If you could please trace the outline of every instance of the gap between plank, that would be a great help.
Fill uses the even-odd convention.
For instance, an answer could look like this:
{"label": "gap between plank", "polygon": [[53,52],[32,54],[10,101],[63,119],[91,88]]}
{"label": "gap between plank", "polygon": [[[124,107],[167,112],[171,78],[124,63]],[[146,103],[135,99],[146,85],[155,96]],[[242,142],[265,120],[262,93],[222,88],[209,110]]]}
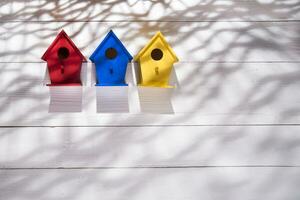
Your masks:
{"label": "gap between plank", "polygon": [[193,22],[199,23],[204,22],[251,22],[258,23],[262,22],[263,23],[268,22],[273,23],[279,23],[283,22],[287,23],[300,22],[300,20],[296,19],[295,20],[291,19],[290,21],[289,19],[283,20],[285,19],[279,20],[281,19],[277,20],[163,20],[158,19],[154,20],[33,20],[29,21],[23,20],[4,20],[0,21],[0,23],[18,23],[22,22],[35,23],[52,23],[56,22],[77,23],[75,22],[84,23],[88,22],[91,23],[103,23],[112,23],[133,22],[131,23],[138,22],[176,22],[174,23],[183,22],[188,22],[186,23]]}
{"label": "gap between plank", "polygon": [[[259,64],[268,63],[275,63],[273,64],[279,63],[277,64],[284,63],[292,63],[290,64],[296,63],[300,63],[300,59],[299,61],[180,61],[177,65],[181,63],[234,63],[246,63],[244,64],[250,63],[248,64],[255,63]],[[10,64],[27,63],[33,63],[31,64],[39,63],[44,64],[47,62],[43,61],[20,61],[22,62],[15,61],[8,61],[10,62],[4,61],[0,61],[0,64]],[[89,62],[83,62],[89,64],[93,63],[89,61],[87,61]],[[130,62],[133,64],[137,64],[137,62]]]}
{"label": "gap between plank", "polygon": [[168,124],[166,125],[158,124],[156,125],[76,125],[56,126],[52,126],[48,125],[42,126],[35,125],[27,126],[21,126],[23,125],[17,126],[0,126],[0,129],[20,128],[68,128],[66,127],[75,128],[120,128],[135,127],[139,128],[146,127],[259,127],[278,126],[300,126],[300,124],[210,124],[190,125],[183,125],[185,124],[179,125],[174,125]]}
{"label": "gap between plank", "polygon": [[300,165],[227,165],[199,165],[195,165],[191,166],[138,166],[118,167],[68,167],[23,167],[14,167],[10,168],[8,167],[0,168],[0,170],[89,170],[110,169],[183,169],[212,168],[300,168]]}

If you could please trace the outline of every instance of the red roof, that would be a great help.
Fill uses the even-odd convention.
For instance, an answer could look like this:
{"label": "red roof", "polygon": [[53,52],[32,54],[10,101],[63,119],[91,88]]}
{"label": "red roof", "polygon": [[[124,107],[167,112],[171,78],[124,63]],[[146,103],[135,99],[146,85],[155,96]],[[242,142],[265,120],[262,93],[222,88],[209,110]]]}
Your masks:
{"label": "red roof", "polygon": [[82,59],[83,62],[87,62],[86,58],[84,57],[80,51],[69,37],[65,32],[63,29],[57,36],[50,46],[48,48],[44,54],[43,53],[42,59],[46,61],[46,58],[48,54],[58,41],[63,37],[65,38],[78,54]]}

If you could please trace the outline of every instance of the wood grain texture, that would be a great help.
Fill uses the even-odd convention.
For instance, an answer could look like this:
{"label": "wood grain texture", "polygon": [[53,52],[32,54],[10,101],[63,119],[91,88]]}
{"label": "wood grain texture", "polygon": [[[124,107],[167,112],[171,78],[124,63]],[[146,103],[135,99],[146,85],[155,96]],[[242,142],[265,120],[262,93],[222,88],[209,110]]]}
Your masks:
{"label": "wood grain texture", "polygon": [[300,62],[299,56],[300,52],[299,44],[300,38],[299,32],[300,22],[188,22],[84,22],[10,22],[0,24],[0,46],[2,46],[0,53],[0,62],[41,62],[41,57],[61,29],[65,29],[77,46],[80,48],[84,55],[88,58],[96,48],[110,29],[114,30],[132,55],[136,55],[157,31],[162,31],[178,56],[179,60],[183,62],[273,62]]}
{"label": "wood grain texture", "polygon": [[246,21],[261,20],[265,21],[284,20],[300,20],[299,7],[299,0],[276,0],[272,1],[268,0],[195,0],[191,1],[169,0],[164,0],[152,1],[148,0],[110,1],[96,1],[92,0],[82,1],[75,1],[61,0],[57,1],[37,0],[25,1],[13,0],[5,0],[0,4],[1,8],[0,12],[1,14],[0,21],[66,21]]}
{"label": "wood grain texture", "polygon": [[299,168],[203,168],[199,169],[122,169],[100,170],[14,170],[10,171],[4,170],[0,170],[0,199],[15,199],[30,200],[34,199],[47,200],[52,199],[67,200],[71,199],[76,200],[95,200],[99,199],[120,200],[133,200],[172,199],[179,200],[183,199],[196,200],[200,197],[207,200],[240,199],[242,195],[245,200],[261,199],[284,200],[282,199],[298,200],[300,196],[298,191],[300,172]]}
{"label": "wood grain texture", "polygon": [[[0,87],[1,111],[0,126],[116,126],[125,125],[129,126],[136,125],[198,125],[267,124],[300,124],[299,105],[300,97],[298,93],[299,89],[299,63],[180,63],[175,66],[175,71],[172,82],[177,86],[174,90],[166,89],[157,89],[137,88],[134,76],[134,66],[129,65],[127,75],[128,88],[117,88],[116,93],[109,89],[100,91],[101,95],[97,95],[92,67],[90,63],[84,66],[83,74],[84,86],[75,90],[71,87],[52,89],[43,85],[47,80],[45,63],[5,63],[0,71],[3,83]],[[113,105],[120,104],[123,110],[127,105],[130,111],[123,113],[97,113],[97,105]],[[75,113],[51,112],[50,108],[54,108],[58,109],[65,108]],[[129,96],[126,103],[126,92]],[[113,98],[117,95],[123,98]]]}
{"label": "wood grain texture", "polygon": [[90,127],[22,128],[0,128],[0,168],[78,168],[104,167],[108,168],[115,167],[177,167],[200,166],[255,166],[300,166],[299,152],[300,136],[300,126],[208,126],[168,127],[164,126],[158,127],[108,127],[104,128]]}

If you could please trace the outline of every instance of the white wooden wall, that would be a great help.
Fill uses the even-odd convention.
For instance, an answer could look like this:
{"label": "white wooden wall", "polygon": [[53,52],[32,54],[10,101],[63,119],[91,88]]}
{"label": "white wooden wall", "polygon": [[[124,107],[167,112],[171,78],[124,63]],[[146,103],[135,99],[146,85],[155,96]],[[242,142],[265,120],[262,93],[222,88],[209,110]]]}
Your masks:
{"label": "white wooden wall", "polygon": [[[85,0],[2,0],[0,4],[0,186],[0,200],[96,200],[100,199],[115,200],[151,200],[155,199],[190,200],[234,200],[245,199],[300,200],[300,0],[163,0],[127,0]],[[94,70],[91,63],[84,64],[82,73],[83,87],[51,88],[44,86],[48,81],[46,64],[39,59],[57,34],[63,27],[87,59],[109,30],[113,29],[133,56],[143,47],[156,31],[160,30],[164,33],[180,59],[172,76],[172,83],[176,85],[175,89],[136,88],[136,63],[131,63],[128,67],[127,79],[129,88],[94,88]]]}

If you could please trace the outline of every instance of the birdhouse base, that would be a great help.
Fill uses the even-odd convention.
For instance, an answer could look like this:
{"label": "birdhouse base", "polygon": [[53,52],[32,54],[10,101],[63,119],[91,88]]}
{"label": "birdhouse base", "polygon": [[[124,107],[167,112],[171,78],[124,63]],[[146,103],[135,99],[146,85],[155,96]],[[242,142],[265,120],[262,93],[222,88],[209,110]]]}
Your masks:
{"label": "birdhouse base", "polygon": [[55,84],[50,83],[52,84],[47,84],[47,86],[82,86],[82,84],[80,83],[72,83],[58,84],[53,83]]}
{"label": "birdhouse base", "polygon": [[128,86],[128,84],[123,83],[125,84],[105,84],[101,83],[99,84],[94,85],[97,86]]}
{"label": "birdhouse base", "polygon": [[152,85],[146,84],[148,85],[144,84],[138,84],[138,86],[143,87],[148,87],[163,88],[174,88],[174,86],[168,85]]}

